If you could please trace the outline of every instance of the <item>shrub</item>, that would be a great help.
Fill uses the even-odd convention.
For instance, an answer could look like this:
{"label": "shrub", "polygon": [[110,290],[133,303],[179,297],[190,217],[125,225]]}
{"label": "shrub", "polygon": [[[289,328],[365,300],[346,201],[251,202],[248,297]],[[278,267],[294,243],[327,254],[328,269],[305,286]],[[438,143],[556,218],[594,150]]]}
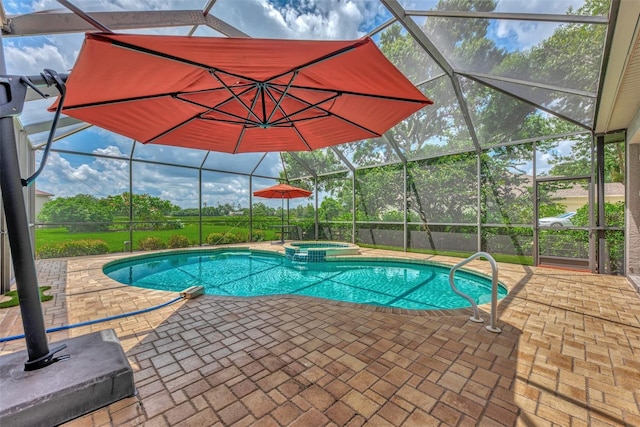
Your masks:
{"label": "shrub", "polygon": [[[180,220],[163,220],[157,221],[151,224],[147,224],[147,229],[160,230],[176,230],[184,228],[184,223]],[[163,219],[164,217],[160,216],[159,218]]]}
{"label": "shrub", "polygon": [[190,243],[188,237],[183,235],[171,235],[169,238],[168,243],[168,247],[171,248],[184,248],[190,246]]}
{"label": "shrub", "polygon": [[248,242],[248,235],[241,233],[228,233],[212,233],[207,236],[206,240],[207,244],[212,245],[216,245],[237,243]]}
{"label": "shrub", "polygon": [[109,250],[109,246],[104,240],[77,240],[75,241],[69,241],[45,245],[37,249],[36,254],[39,259],[48,258],[67,257],[106,254]]}
{"label": "shrub", "polygon": [[180,220],[175,219],[177,220],[171,220],[167,221],[164,225],[164,229],[167,230],[175,230],[182,229],[185,227],[183,222]]}
{"label": "shrub", "polygon": [[162,249],[167,248],[165,244],[160,238],[156,237],[147,237],[140,240],[138,244],[139,249],[145,251]]}
{"label": "shrub", "polygon": [[261,242],[266,240],[266,235],[264,231],[260,230],[255,230],[254,232],[253,230],[252,237],[254,242]]}
{"label": "shrub", "polygon": [[207,236],[206,241],[207,244],[212,245],[220,244],[223,238],[223,234],[221,233],[212,233]]}

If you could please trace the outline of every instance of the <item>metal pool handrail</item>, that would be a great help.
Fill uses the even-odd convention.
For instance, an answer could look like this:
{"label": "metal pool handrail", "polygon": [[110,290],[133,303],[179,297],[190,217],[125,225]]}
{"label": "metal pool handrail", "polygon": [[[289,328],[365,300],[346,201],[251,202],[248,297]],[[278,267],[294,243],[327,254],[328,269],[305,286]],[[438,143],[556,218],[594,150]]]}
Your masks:
{"label": "metal pool handrail", "polygon": [[479,317],[479,311],[476,302],[468,295],[458,290],[455,285],[454,280],[455,271],[476,258],[483,257],[489,261],[492,269],[491,314],[490,325],[486,326],[489,331],[497,333],[501,333],[501,329],[497,325],[497,305],[498,283],[498,270],[496,262],[492,256],[485,252],[478,252],[473,255],[453,266],[449,274],[449,282],[452,289],[455,293],[469,301],[472,306],[474,314],[469,319],[474,322],[482,323],[483,319]]}

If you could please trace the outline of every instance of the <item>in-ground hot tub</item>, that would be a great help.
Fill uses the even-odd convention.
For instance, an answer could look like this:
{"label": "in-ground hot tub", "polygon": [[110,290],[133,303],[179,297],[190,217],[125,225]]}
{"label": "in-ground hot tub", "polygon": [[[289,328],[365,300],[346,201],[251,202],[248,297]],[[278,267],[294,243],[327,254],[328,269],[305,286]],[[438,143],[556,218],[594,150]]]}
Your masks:
{"label": "in-ground hot tub", "polygon": [[320,241],[307,242],[302,241],[289,242],[284,244],[286,258],[293,261],[306,262],[323,262],[327,256],[351,255],[355,255],[359,254],[359,246],[349,243],[342,242]]}

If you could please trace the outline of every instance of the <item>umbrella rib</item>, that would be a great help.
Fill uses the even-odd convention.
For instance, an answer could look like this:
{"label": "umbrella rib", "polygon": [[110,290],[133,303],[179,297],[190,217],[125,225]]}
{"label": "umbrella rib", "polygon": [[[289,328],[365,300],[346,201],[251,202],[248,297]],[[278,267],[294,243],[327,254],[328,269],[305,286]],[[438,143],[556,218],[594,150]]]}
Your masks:
{"label": "umbrella rib", "polygon": [[[294,71],[289,82],[283,91],[280,97],[276,103],[275,97],[268,90],[267,92],[269,96],[275,103],[275,105],[267,121],[267,122],[271,122],[271,120],[277,109],[284,113],[284,112],[280,105],[285,96],[287,96],[289,90],[293,84],[293,82],[298,75],[298,71]],[[267,88],[271,88],[269,84],[267,84]]]}
{"label": "umbrella rib", "polygon": [[[265,96],[265,88],[264,84],[260,83],[258,86],[259,91],[259,95],[261,99],[262,107],[262,123],[265,124],[267,123],[266,113]],[[257,97],[253,100],[256,101]],[[255,106],[255,101],[253,107],[252,108]]]}
{"label": "umbrella rib", "polygon": [[114,104],[130,102],[142,100],[146,100],[165,97],[170,97],[175,96],[176,92],[171,92],[169,93],[165,93],[153,95],[148,95],[136,97],[124,98],[114,100],[94,102],[75,105],[64,105],[63,110],[72,110],[92,107],[97,106],[110,105]]}
{"label": "umbrella rib", "polygon": [[[323,103],[330,101],[338,97],[337,93],[329,98],[325,99],[313,104],[292,95],[289,96],[299,102],[308,106],[293,113],[286,113],[280,106],[280,110],[283,114],[285,116],[272,122],[272,125],[276,125],[284,121],[295,122],[300,121],[303,119],[292,120],[291,117],[295,115],[300,114],[311,109],[317,108],[326,114],[306,119],[311,119],[316,118],[325,117],[332,114],[318,106]],[[275,98],[271,95],[273,100],[275,101]],[[280,89],[273,88],[277,91]],[[284,96],[284,93],[281,94]]]}
{"label": "umbrella rib", "polygon": [[151,143],[177,129],[189,123],[198,118],[199,113],[198,115],[194,116],[193,116],[170,128],[164,131],[150,139],[146,141],[140,141],[144,143],[144,144]]}
{"label": "umbrella rib", "polygon": [[310,151],[314,150],[313,149],[300,132],[295,125],[292,127],[300,139],[307,148]]}
{"label": "umbrella rib", "polygon": [[[383,136],[380,133],[376,132],[342,116],[329,111],[317,105],[310,105],[309,108],[316,108],[321,111],[325,112],[328,116],[332,116],[361,129],[374,135],[377,137]],[[299,102],[308,104],[309,103],[292,95],[288,95],[291,97],[299,101]],[[286,116],[278,121],[289,120],[292,124],[294,121],[290,119],[290,115]],[[316,117],[311,118],[299,119],[294,122],[311,120]],[[341,93],[337,92],[333,99],[335,99],[341,95]],[[326,102],[332,98],[329,99],[321,102]],[[279,90],[278,88],[272,88],[275,90]]]}
{"label": "umbrella rib", "polygon": [[[213,107],[207,107],[209,111],[201,113],[199,119],[204,120],[243,125],[247,126],[252,125],[256,127],[260,127],[262,123],[252,120],[248,117],[244,117],[218,109],[219,106],[224,104],[230,100],[228,100]],[[208,113],[212,111],[238,119],[238,121],[229,120],[225,120],[217,118],[211,117],[204,117],[203,115]],[[257,97],[254,97],[253,102],[251,108],[253,109],[257,101]],[[192,101],[187,101],[200,106],[202,105]]]}
{"label": "umbrella rib", "polygon": [[319,63],[323,62],[332,58],[338,56],[355,49],[360,46],[364,45],[371,40],[367,38],[363,38],[365,39],[360,39],[351,44],[336,51],[327,54],[323,56],[310,61],[304,64],[297,66],[290,70],[271,77],[265,80],[266,82],[274,80],[279,78],[287,74],[291,73],[295,71],[299,71]]}
{"label": "umbrella rib", "polygon": [[[166,92],[153,95],[148,95],[110,100],[88,103],[73,105],[64,105],[64,110],[72,110],[100,106],[137,101],[166,97],[173,97],[199,106],[203,106],[210,109],[211,107],[202,105],[181,97],[179,95],[201,93],[217,91],[218,90],[223,90],[226,88],[220,88],[218,89],[209,89],[194,91]],[[228,99],[218,104],[216,108],[230,101],[233,98],[228,98]],[[255,87],[252,85],[240,94],[243,94]]]}
{"label": "umbrella rib", "polygon": [[[311,150],[312,149],[297,128],[296,129],[295,123],[313,120],[323,117],[333,116],[334,117],[361,129],[377,137],[383,136],[381,134],[343,117],[337,114],[330,112],[323,108],[318,106],[319,104],[327,102],[340,96],[341,95],[338,91],[335,95],[316,104],[310,104],[306,101],[295,96],[289,94],[290,97],[304,104],[308,104],[308,107],[292,114],[288,114],[280,108],[284,116],[284,117],[273,122],[272,125],[278,126],[279,123],[286,123],[291,125],[305,145]],[[326,114],[325,115],[292,120],[291,117],[313,108],[316,108]],[[279,88],[271,87],[276,91],[280,92]]]}
{"label": "umbrella rib", "polygon": [[[227,112],[219,109],[219,107],[231,101],[232,97],[220,103],[213,107],[205,105],[189,99],[183,98],[178,95],[176,98],[188,103],[205,108],[209,111],[201,113],[200,119],[207,120],[211,120],[224,122],[238,124],[245,124],[248,122],[257,126],[261,123],[260,122],[253,120],[248,117],[244,117]],[[239,119],[239,121],[217,119],[215,118],[202,117],[202,114],[206,114],[213,111],[228,116]],[[249,89],[242,93],[243,94],[249,91]]]}
{"label": "umbrella rib", "polygon": [[[252,111],[252,108],[249,108],[230,88],[221,78],[217,75],[216,70],[213,70],[209,73],[215,78],[225,87],[232,97],[244,107],[250,115],[253,115],[260,122],[260,118]],[[230,75],[232,75],[228,73],[224,73]],[[248,90],[244,92],[244,93],[248,92]]]}
{"label": "umbrella rib", "polygon": [[[216,122],[232,124],[233,125],[244,125],[248,127],[252,127],[251,126],[247,124],[246,120],[238,116],[235,116],[231,115],[232,117],[236,117],[239,119],[237,120],[219,118],[207,117],[203,117],[201,114],[200,117],[194,117],[194,119],[198,119],[200,120]],[[255,123],[255,127],[257,127],[260,125],[257,123]]]}
{"label": "umbrella rib", "polygon": [[247,128],[243,126],[240,134],[237,141],[233,151],[233,154],[237,154],[238,150],[244,136],[244,134],[246,129]]}
{"label": "umbrella rib", "polygon": [[[183,98],[179,95],[188,94],[193,94],[202,93],[220,90],[229,90],[225,88],[220,88],[218,89],[211,89],[189,92],[180,92],[177,96],[177,98],[186,102],[212,110],[225,115],[237,118],[245,122],[249,121],[251,123],[258,125],[259,123],[258,121],[252,120],[249,118],[242,117],[238,115],[221,110],[219,108],[235,99],[230,97],[220,102],[213,107],[190,100],[186,98]],[[247,85],[245,89],[238,94],[239,97],[255,89],[255,84],[250,84],[252,85]]]}
{"label": "umbrella rib", "polygon": [[[207,119],[201,116],[215,110],[205,106],[208,110],[208,111],[203,112],[189,118],[154,137],[143,143],[150,143],[175,130],[189,123],[194,120],[198,119]],[[243,127],[240,138],[241,139],[244,133],[245,127]],[[239,124],[245,124],[249,118],[247,118]],[[191,100],[191,104],[200,105],[192,101]],[[239,141],[235,148],[238,149]],[[229,122],[235,124],[238,122]],[[255,103],[255,97],[254,99],[254,105]],[[221,82],[223,85],[225,83]],[[184,100],[185,101],[190,102],[190,101]],[[218,109],[214,111],[219,111]],[[246,92],[249,90],[245,91]]]}
{"label": "umbrella rib", "polygon": [[[222,91],[226,91],[227,89],[223,87],[217,88],[211,88],[189,91],[180,91],[176,93],[179,95],[189,95],[206,93]],[[238,89],[243,88],[242,92],[240,92],[241,95],[255,88],[254,82],[249,84],[239,85],[235,85],[234,88]],[[227,102],[233,98],[229,98],[222,102]]]}
{"label": "umbrella rib", "polygon": [[[247,126],[247,122],[254,123],[258,126],[261,124],[252,121],[251,122],[249,117],[246,117],[241,135],[241,139],[244,134],[244,132]],[[253,114],[257,101],[257,94],[253,99],[249,112],[255,116],[255,114]],[[239,148],[239,145],[240,139],[237,145],[237,148]],[[249,91],[248,89],[247,91],[242,93],[243,94]],[[222,113],[221,109],[216,111],[221,111]],[[230,99],[229,101],[226,102],[230,102]],[[249,113],[248,116],[250,115]]]}
{"label": "umbrella rib", "polygon": [[[347,123],[351,125],[361,129],[371,134],[376,137],[381,137],[382,134],[359,124],[340,115],[334,113],[330,113],[323,109],[318,107],[318,108],[327,113],[327,115],[334,117]],[[312,120],[316,119],[315,117],[313,118],[305,118],[296,120],[295,123],[299,122]],[[294,127],[295,129],[295,124]]]}
{"label": "umbrella rib", "polygon": [[[246,121],[251,120],[248,118],[243,118],[239,116],[235,116],[231,114],[216,110],[215,111],[236,117],[243,121],[240,122],[228,120],[228,121],[212,118],[203,117],[203,115],[215,110],[208,107],[204,106],[193,101],[180,99],[184,101],[191,103],[195,105],[202,106],[208,108],[208,111],[201,113],[191,117],[184,121],[159,134],[143,143],[150,143],[187,124],[194,120],[199,119],[203,120],[216,121],[224,123],[237,124],[246,125]],[[243,126],[239,139],[233,152],[236,153],[238,149],[246,128],[246,126]],[[254,99],[254,105],[255,103],[255,97]]]}
{"label": "umbrella rib", "polygon": [[[336,93],[339,95],[350,95],[374,98],[385,100],[390,100],[423,104],[428,105],[434,102],[427,102],[423,100],[399,97],[386,95],[372,94],[342,90],[331,90],[327,89],[304,86],[293,85],[291,88],[311,91],[322,92],[331,92]],[[285,85],[272,83],[270,86],[273,90],[283,91],[286,89],[279,89]]]}

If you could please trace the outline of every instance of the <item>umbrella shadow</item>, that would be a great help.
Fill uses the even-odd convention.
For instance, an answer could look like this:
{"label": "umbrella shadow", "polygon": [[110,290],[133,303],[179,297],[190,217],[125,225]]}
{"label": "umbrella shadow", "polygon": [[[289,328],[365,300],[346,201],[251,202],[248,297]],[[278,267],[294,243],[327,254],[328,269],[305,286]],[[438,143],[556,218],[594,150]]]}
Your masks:
{"label": "umbrella shadow", "polygon": [[[580,373],[571,367],[580,361],[560,352],[555,346],[565,346],[563,334],[554,335],[553,326],[572,314],[565,308],[547,303],[548,312],[540,312],[543,301],[536,298],[539,283],[546,283],[546,276],[540,279],[533,269],[524,266],[509,295],[501,304],[500,334],[495,334],[470,321],[468,312],[439,312],[432,315],[415,315],[376,310],[372,307],[335,303],[308,297],[286,296],[247,298],[202,297],[184,304],[126,354],[141,370],[137,372],[141,414],[148,420],[160,414],[154,403],[160,394],[187,396],[190,402],[200,402],[200,409],[192,403],[195,413],[184,420],[187,424],[195,421],[204,414],[227,425],[240,421],[252,423],[269,419],[286,426],[293,421],[345,425],[350,422],[391,423],[395,425],[469,424],[534,425],[554,420],[569,424],[574,419],[622,424],[628,419],[617,410],[632,411],[624,404],[598,404],[596,397],[588,394],[589,387],[598,387],[598,373]],[[632,376],[618,387],[621,391],[634,389]],[[161,414],[166,417],[179,404],[171,403]],[[552,272],[547,275],[555,280],[568,276],[563,273]],[[547,329],[537,330],[538,324],[546,321]],[[611,330],[617,325],[609,323],[605,329]],[[634,325],[617,326],[629,329]]]}
{"label": "umbrella shadow", "polygon": [[[210,423],[220,420],[225,426],[240,421],[251,423],[270,418],[285,425],[295,421],[333,422],[342,426],[353,420],[376,422],[382,419],[395,424],[443,422],[447,423],[492,421],[513,425],[521,413],[510,390],[516,379],[516,359],[521,331],[507,325],[499,336],[468,320],[468,316],[431,316],[401,315],[303,297],[231,298],[204,296],[187,302],[149,333],[144,340],[126,352],[135,369],[138,398],[137,422],[163,415],[168,420],[182,406],[190,407],[183,421],[189,424],[206,414]],[[185,396],[189,402],[176,401],[169,396]],[[160,408],[158,400],[166,401]]]}

